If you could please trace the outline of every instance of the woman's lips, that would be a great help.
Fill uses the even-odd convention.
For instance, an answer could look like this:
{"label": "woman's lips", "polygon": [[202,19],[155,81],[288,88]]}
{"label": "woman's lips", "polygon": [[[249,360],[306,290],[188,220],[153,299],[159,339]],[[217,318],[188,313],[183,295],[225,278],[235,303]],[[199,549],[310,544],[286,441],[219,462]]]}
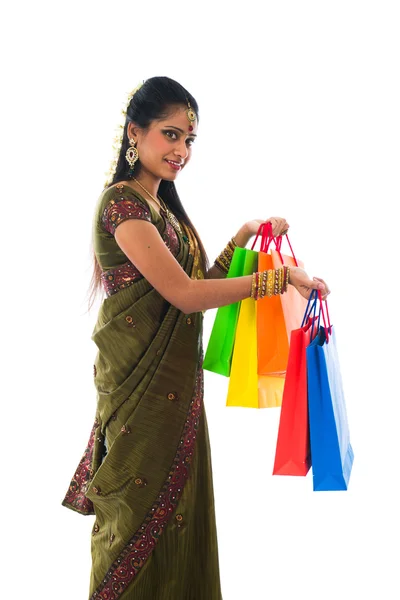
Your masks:
{"label": "woman's lips", "polygon": [[176,164],[171,162],[166,159],[165,159],[166,161],[171,167],[172,168],[177,171],[179,171],[181,169],[181,165]]}

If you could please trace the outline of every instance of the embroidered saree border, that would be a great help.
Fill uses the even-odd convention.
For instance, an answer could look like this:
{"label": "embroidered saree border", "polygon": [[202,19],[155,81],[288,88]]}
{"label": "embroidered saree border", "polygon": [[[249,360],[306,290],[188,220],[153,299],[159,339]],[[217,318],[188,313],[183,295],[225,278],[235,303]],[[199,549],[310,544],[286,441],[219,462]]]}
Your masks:
{"label": "embroidered saree border", "polygon": [[94,515],[95,513],[93,504],[91,500],[85,496],[87,485],[93,473],[91,468],[93,456],[93,451],[96,433],[96,429],[99,424],[96,418],[91,431],[87,446],[80,461],[77,469],[71,481],[66,494],[62,502],[62,505],[84,515]]}
{"label": "embroidered saree border", "polygon": [[154,549],[182,495],[185,483],[189,476],[190,466],[195,446],[196,434],[199,424],[203,404],[202,400],[204,389],[203,372],[201,366],[203,358],[200,358],[193,397],[188,412],[183,431],[171,469],[158,497],[142,524],[129,541],[118,557],[113,563],[102,582],[90,597],[90,600],[117,600],[137,575]]}

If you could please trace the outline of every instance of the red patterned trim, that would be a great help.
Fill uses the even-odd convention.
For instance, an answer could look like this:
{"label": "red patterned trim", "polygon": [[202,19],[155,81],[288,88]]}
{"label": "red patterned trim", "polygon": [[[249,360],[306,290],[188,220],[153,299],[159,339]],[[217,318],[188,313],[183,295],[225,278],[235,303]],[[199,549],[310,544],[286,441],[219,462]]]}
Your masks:
{"label": "red patterned trim", "polygon": [[200,360],[195,389],[176,455],[168,477],[164,484],[158,497],[139,529],[134,534],[106,574],[102,582],[93,593],[89,600],[117,600],[122,595],[144,565],[154,549],[181,497],[185,483],[188,477],[203,403],[203,372]]}
{"label": "red patterned trim", "polygon": [[129,261],[116,268],[111,269],[101,272],[101,278],[103,287],[108,297],[132,284],[137,280],[143,278],[143,276],[135,266]]}
{"label": "red patterned trim", "polygon": [[147,206],[138,199],[131,199],[123,196],[116,199],[117,200],[112,199],[108,202],[104,209],[101,220],[106,231],[113,235],[114,235],[116,226],[125,220],[130,219],[142,219],[152,222],[151,214]]}
{"label": "red patterned trim", "polygon": [[165,224],[165,230],[162,236],[164,242],[170,250],[174,256],[177,256],[179,249],[179,239],[175,230],[170,223],[164,216],[164,215],[160,213],[164,220]]}
{"label": "red patterned trim", "polygon": [[70,483],[68,491],[62,503],[65,506],[85,515],[95,514],[93,503],[90,499],[86,498],[85,493],[87,488],[87,484],[92,474],[91,467],[96,430],[99,425],[97,419],[96,419],[92,428],[88,444],[80,461],[77,469]]}

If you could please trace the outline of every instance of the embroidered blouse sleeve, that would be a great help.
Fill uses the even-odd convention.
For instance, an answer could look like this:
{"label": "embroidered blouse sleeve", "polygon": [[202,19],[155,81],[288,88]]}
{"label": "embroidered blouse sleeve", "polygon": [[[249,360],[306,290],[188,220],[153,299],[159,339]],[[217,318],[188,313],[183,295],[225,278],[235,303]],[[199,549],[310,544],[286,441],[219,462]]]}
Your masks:
{"label": "embroidered blouse sleeve", "polygon": [[116,227],[122,222],[128,219],[142,219],[150,222],[152,221],[150,209],[143,201],[133,195],[118,195],[108,201],[103,211],[101,221],[105,230],[114,236]]}

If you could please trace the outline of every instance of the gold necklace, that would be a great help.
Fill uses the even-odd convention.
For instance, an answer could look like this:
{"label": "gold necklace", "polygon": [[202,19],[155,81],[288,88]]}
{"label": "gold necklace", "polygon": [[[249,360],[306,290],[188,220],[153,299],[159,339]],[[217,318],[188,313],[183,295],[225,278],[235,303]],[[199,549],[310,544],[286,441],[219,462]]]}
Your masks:
{"label": "gold necklace", "polygon": [[134,177],[131,178],[138,183],[142,188],[156,203],[159,207],[159,208],[163,209],[162,208],[160,204],[156,198]]}
{"label": "gold necklace", "polygon": [[[156,203],[160,208],[162,210],[166,213],[168,220],[175,230],[181,235],[183,235],[183,233],[178,220],[169,210],[162,198],[160,196],[160,199],[164,206],[161,205],[159,201],[134,177],[131,178],[138,183],[142,188]],[[186,236],[183,237],[186,238]]]}
{"label": "gold necklace", "polygon": [[169,208],[167,206],[161,197],[159,195],[159,198],[163,205],[163,208],[167,215],[168,220],[175,229],[178,232],[182,235],[184,234],[183,233],[178,220],[174,214],[170,212]]}

